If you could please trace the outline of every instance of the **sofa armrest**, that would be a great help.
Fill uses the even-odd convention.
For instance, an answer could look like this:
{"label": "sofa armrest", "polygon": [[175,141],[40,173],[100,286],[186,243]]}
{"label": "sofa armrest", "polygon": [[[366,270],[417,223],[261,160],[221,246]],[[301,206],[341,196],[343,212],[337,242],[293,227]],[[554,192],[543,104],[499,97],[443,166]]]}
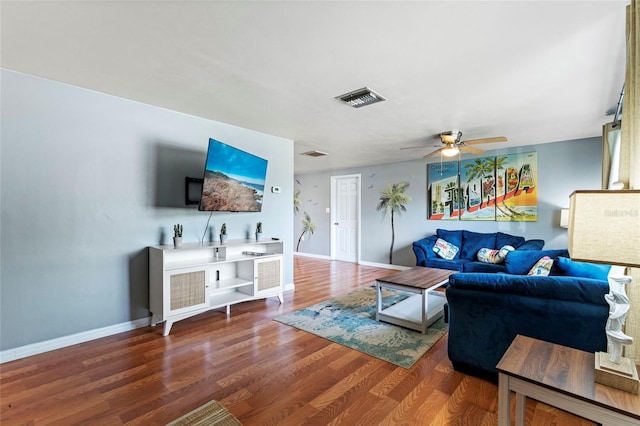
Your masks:
{"label": "sofa armrest", "polygon": [[433,235],[414,242],[412,246],[416,259],[416,266],[424,266],[426,260],[429,259],[436,258],[437,256],[433,250],[434,245],[437,239],[437,235]]}
{"label": "sofa armrest", "polygon": [[451,275],[449,279],[449,287],[470,290],[489,292],[494,295],[519,295],[531,297],[569,301],[607,306],[604,296],[609,292],[609,285],[607,281],[588,278],[565,276],[534,276],[485,273],[466,273]]}

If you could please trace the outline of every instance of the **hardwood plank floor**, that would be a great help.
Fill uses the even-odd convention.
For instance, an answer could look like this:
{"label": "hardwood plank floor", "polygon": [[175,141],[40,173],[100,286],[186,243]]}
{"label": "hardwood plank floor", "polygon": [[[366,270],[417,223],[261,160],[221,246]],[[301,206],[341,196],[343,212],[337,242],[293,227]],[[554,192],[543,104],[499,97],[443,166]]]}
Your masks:
{"label": "hardwood plank floor", "polygon": [[[162,327],[147,327],[0,365],[0,423],[4,425],[84,424],[99,425],[161,425],[213,399],[218,400],[246,425],[497,425],[497,385],[454,371],[447,357],[447,336],[443,338],[410,369],[404,369],[272,320],[277,316],[374,283],[376,278],[394,272],[389,270],[340,262],[294,257],[295,292],[287,292],[282,306],[275,298],[232,306],[229,318],[223,310],[209,312],[174,324],[170,336],[162,337]],[[586,426],[592,423],[540,403],[527,401],[527,425],[549,425]]]}

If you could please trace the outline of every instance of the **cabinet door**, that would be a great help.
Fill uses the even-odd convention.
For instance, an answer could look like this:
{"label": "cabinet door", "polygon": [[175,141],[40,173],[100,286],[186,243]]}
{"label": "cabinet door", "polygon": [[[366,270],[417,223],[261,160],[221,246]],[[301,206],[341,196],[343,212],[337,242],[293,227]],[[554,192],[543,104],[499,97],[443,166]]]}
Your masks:
{"label": "cabinet door", "polygon": [[208,285],[209,273],[206,267],[196,267],[192,268],[184,268],[167,271],[165,273],[165,294],[169,296],[165,300],[165,311],[172,315],[183,313],[208,307]]}
{"label": "cabinet door", "polygon": [[254,279],[256,296],[261,297],[272,295],[276,295],[282,291],[283,275],[283,256],[275,256],[277,257],[272,257],[257,259],[254,262],[254,269],[255,275]]}

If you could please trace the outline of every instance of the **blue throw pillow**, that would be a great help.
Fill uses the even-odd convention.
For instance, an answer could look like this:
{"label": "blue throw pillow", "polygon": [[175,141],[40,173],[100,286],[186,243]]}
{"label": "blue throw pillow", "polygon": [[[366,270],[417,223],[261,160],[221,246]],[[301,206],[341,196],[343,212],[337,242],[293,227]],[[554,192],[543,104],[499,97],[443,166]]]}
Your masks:
{"label": "blue throw pillow", "polygon": [[[436,229],[436,235],[440,238],[458,247],[462,247],[462,230],[454,230]],[[459,259],[461,255],[460,251],[458,251],[453,259]]]}
{"label": "blue throw pillow", "polygon": [[547,256],[552,259],[561,256],[568,256],[568,252],[566,249],[548,250],[521,250],[517,249],[508,253],[505,260],[505,272],[509,274],[522,275],[527,275],[531,269],[542,257]]}
{"label": "blue throw pillow", "polygon": [[462,234],[463,234],[460,258],[474,260],[476,260],[476,255],[481,248],[488,248],[492,249],[496,248],[496,233],[478,233],[464,230]]}
{"label": "blue throw pillow", "polygon": [[602,264],[595,264],[591,263],[574,261],[566,257],[558,257],[555,263],[554,271],[556,275],[572,276],[576,277],[591,278],[606,281],[608,280],[608,276],[611,266]]}

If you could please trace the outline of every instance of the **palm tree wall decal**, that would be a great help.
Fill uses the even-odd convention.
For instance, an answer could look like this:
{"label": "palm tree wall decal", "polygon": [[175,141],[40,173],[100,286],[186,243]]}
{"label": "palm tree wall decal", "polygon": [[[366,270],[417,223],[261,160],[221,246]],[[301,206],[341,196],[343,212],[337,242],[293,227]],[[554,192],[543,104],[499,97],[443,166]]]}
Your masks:
{"label": "palm tree wall decal", "polygon": [[312,222],[309,214],[305,211],[304,214],[304,219],[302,220],[303,228],[302,232],[297,242],[296,251],[299,251],[299,246],[302,240],[302,239],[305,234],[313,234],[314,230],[316,229],[316,225]]}
{"label": "palm tree wall decal", "polygon": [[296,189],[294,192],[293,204],[294,208],[294,214],[296,214],[299,212],[300,200],[299,195],[300,197],[300,189]]}
{"label": "palm tree wall decal", "polygon": [[411,201],[411,197],[404,193],[409,186],[409,182],[403,181],[395,184],[388,184],[380,190],[380,199],[376,209],[379,211],[383,211],[383,218],[389,212],[391,216],[391,227],[392,233],[389,257],[389,263],[392,264],[393,249],[395,240],[394,217],[395,213],[400,214],[406,211],[406,204]]}

